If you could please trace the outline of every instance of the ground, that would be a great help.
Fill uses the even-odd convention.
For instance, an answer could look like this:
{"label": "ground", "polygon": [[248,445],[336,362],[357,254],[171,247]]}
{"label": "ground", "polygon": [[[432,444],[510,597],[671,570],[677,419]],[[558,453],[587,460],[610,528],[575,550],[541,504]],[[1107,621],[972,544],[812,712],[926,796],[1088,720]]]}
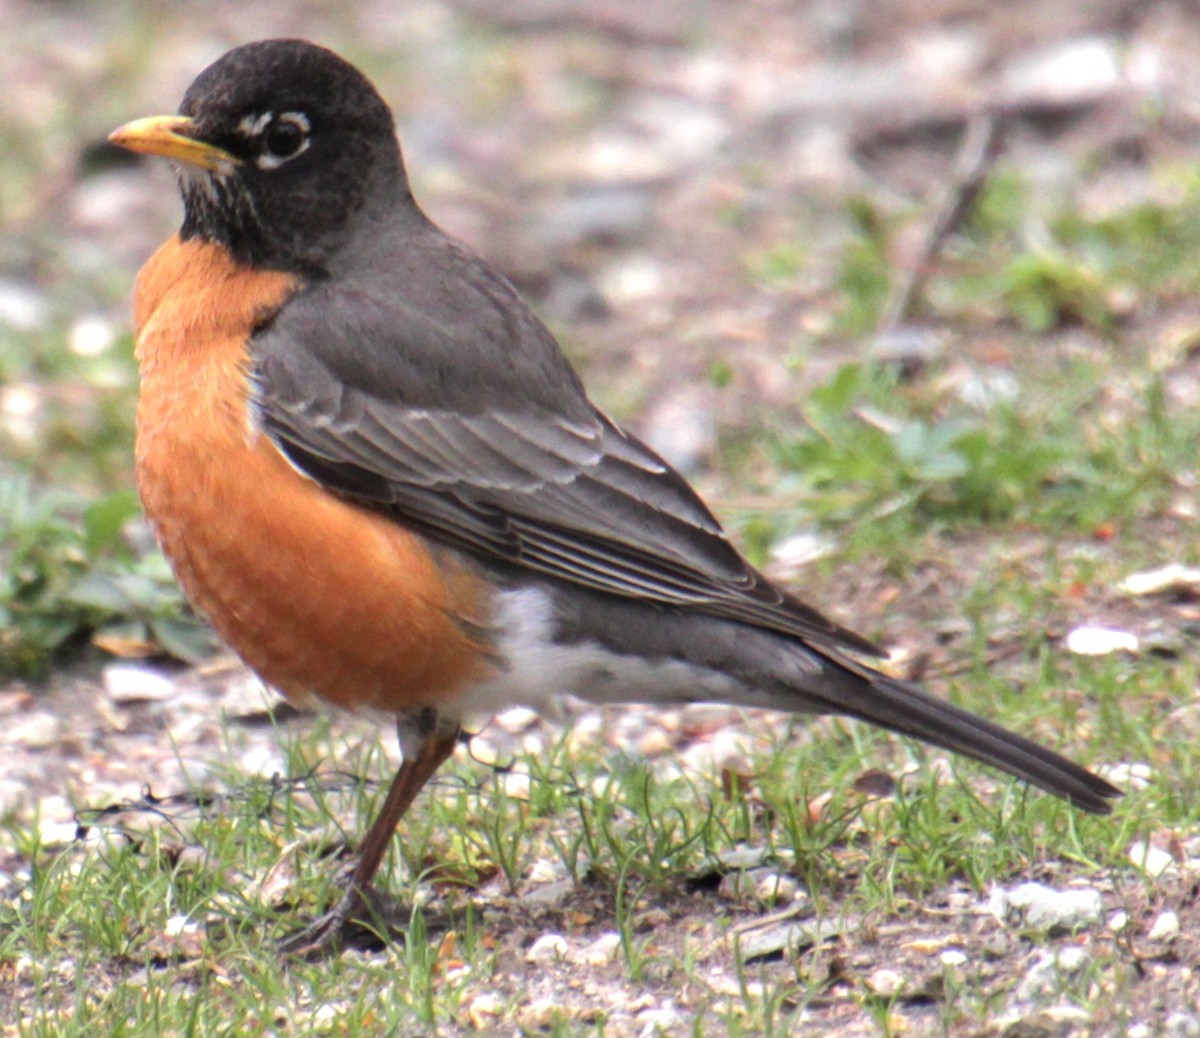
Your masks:
{"label": "ground", "polygon": [[[1193,650],[1200,627],[1196,573],[1179,572],[1155,592],[1124,589],[1128,577],[1195,561],[1200,310],[1200,18],[1189,5],[1037,0],[1021,3],[517,2],[112,4],[0,2],[9,87],[0,98],[0,559],[6,560],[0,698],[0,1025],[13,1034],[1051,1034],[1200,1035],[1200,855]],[[1095,819],[980,770],[831,719],[809,724],[707,707],[671,712],[566,708],[573,726],[514,710],[488,722],[416,811],[384,882],[414,921],[408,940],[318,965],[277,963],[270,941],[319,902],[396,757],[379,719],[291,717],[185,619],[129,497],[132,392],[127,295],[138,266],[179,219],[169,172],[104,150],[103,135],[128,118],[170,111],[200,68],[237,42],[287,33],[326,43],[361,65],[393,105],[416,195],[435,220],[504,269],[554,329],[597,400],[685,471],[756,560],[815,604],[893,651],[888,666],[1108,773],[1128,793],[1111,818]],[[1049,889],[1044,914],[1008,903],[1030,881]],[[1088,627],[1107,651],[1082,653]]]}

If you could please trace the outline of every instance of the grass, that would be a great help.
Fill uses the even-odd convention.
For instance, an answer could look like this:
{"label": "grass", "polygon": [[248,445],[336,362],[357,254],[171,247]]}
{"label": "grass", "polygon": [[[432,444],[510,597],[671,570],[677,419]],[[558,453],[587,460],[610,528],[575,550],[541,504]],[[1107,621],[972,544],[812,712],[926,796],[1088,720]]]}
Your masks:
{"label": "grass", "polygon": [[[0,913],[0,959],[27,1011],[18,1035],[94,1034],[121,1022],[127,1034],[157,1033],[166,1025],[217,1035],[235,1019],[245,1034],[457,1032],[492,990],[533,993],[550,978],[585,977],[634,999],[640,991],[691,987],[681,1004],[703,1033],[786,1034],[796,1008],[830,999],[820,950],[763,962],[728,961],[718,942],[732,924],[771,909],[749,897],[716,897],[704,877],[727,872],[722,856],[742,846],[762,848],[768,865],[800,880],[802,916],[848,921],[851,948],[872,949],[871,931],[907,920],[906,940],[931,932],[923,908],[953,890],[973,900],[1051,868],[1050,883],[1126,869],[1128,843],[1146,824],[1195,825],[1195,813],[1172,783],[1196,772],[1200,751],[1163,721],[1157,703],[1191,688],[1192,668],[1164,663],[1150,670],[1109,660],[1046,668],[1018,694],[978,673],[962,684],[969,704],[1052,741],[1067,740],[1093,764],[1154,748],[1162,777],[1121,804],[1117,823],[1080,815],[1062,803],[968,764],[941,778],[925,748],[833,721],[816,741],[799,747],[783,725],[736,797],[721,771],[679,775],[670,760],[618,762],[561,740],[541,752],[522,753],[501,773],[460,758],[435,784],[403,829],[381,883],[413,908],[409,941],[372,956],[348,954],[324,964],[280,963],[271,942],[329,898],[343,840],[365,829],[389,769],[376,739],[347,743],[325,724],[283,736],[296,771],[312,778],[279,786],[232,772],[218,777],[238,794],[203,805],[127,838],[111,823],[96,824],[91,841],[54,850],[31,843],[28,828],[10,822],[3,838],[34,869],[24,893]],[[621,937],[616,961],[599,966],[527,967],[523,951],[542,932],[559,932],[579,948],[612,929]],[[1086,999],[1094,1012],[1118,1011],[1121,995],[1113,983],[1127,967],[1119,948],[1100,945],[1091,966],[1101,992]],[[879,999],[852,973],[841,982],[884,1033],[913,1008],[901,998]],[[988,1016],[982,987],[966,978],[940,1006],[948,1018]],[[575,881],[564,901],[538,912],[525,907],[539,871]],[[866,768],[883,768],[900,779],[895,797],[874,798],[854,792],[854,781]],[[512,993],[484,1015],[498,1025],[519,1018],[525,999]],[[1085,707],[1061,691],[1083,687],[1098,704],[1085,741],[1077,733]],[[527,797],[507,796],[500,787],[511,774],[529,774]],[[953,947],[983,940],[952,916]],[[265,900],[261,890],[285,867],[293,878]],[[579,1012],[568,988],[559,988],[562,1013]],[[904,955],[882,960],[890,967],[912,966]]]}

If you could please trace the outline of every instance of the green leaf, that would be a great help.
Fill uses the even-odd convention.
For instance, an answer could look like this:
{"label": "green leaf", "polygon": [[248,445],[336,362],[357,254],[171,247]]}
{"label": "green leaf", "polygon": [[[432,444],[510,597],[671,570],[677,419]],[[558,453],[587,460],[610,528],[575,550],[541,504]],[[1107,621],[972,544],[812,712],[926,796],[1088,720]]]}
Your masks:
{"label": "green leaf", "polygon": [[84,540],[88,554],[95,554],[120,543],[120,537],[127,523],[139,514],[140,506],[136,492],[129,488],[109,493],[92,504],[84,511]]}
{"label": "green leaf", "polygon": [[195,664],[211,657],[217,649],[216,637],[211,628],[197,620],[184,617],[157,617],[150,620],[149,627],[154,639],[172,656],[187,663]]}
{"label": "green leaf", "polygon": [[86,574],[73,584],[63,597],[65,602],[85,610],[90,610],[103,615],[118,614],[129,609],[129,599],[118,578],[111,573],[93,571]]}

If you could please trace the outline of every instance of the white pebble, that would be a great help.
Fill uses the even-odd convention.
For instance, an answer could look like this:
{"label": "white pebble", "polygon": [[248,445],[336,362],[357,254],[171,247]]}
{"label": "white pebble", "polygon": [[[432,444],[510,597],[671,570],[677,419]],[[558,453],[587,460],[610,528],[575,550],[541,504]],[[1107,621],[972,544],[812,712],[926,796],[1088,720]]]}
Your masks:
{"label": "white pebble", "polygon": [[1023,926],[1034,930],[1073,929],[1098,923],[1102,917],[1102,900],[1099,891],[1091,888],[1058,890],[1036,882],[1027,882],[1008,890],[994,888],[988,902],[988,909],[1002,924]]}
{"label": "white pebble", "polygon": [[1167,941],[1172,940],[1180,934],[1181,928],[1178,914],[1172,911],[1164,911],[1156,918],[1147,935],[1148,939],[1154,941]]}
{"label": "white pebble", "polygon": [[683,1023],[682,1015],[674,1007],[668,1006],[657,1009],[647,1009],[637,1013],[636,1024],[640,1027],[639,1038],[650,1038],[671,1033]]}
{"label": "white pebble", "polygon": [[505,775],[503,781],[503,788],[506,796],[514,800],[528,800],[531,792],[531,777],[526,773],[513,771]]}
{"label": "white pebble", "polygon": [[1191,1013],[1179,1011],[1173,1013],[1166,1019],[1165,1032],[1169,1038],[1200,1038],[1200,1018]]}
{"label": "white pebble", "polygon": [[[536,1031],[550,1031],[555,1024],[561,1021],[567,1013],[560,999],[552,998],[539,998],[520,1009],[517,1014],[517,1022],[523,1028]],[[497,1016],[498,1012],[489,1015]]]}
{"label": "white pebble", "polygon": [[1060,993],[1067,982],[1080,974],[1090,961],[1090,955],[1080,947],[1067,946],[1054,951],[1042,951],[1013,992],[1018,1002],[1032,1004],[1044,1002]]}
{"label": "white pebble", "polygon": [[754,898],[761,903],[768,904],[773,904],[777,902],[788,902],[793,900],[799,889],[799,884],[792,876],[771,872],[758,880],[754,888]]}
{"label": "white pebble", "polygon": [[534,711],[525,707],[512,707],[496,715],[493,720],[494,724],[502,730],[511,734],[519,734],[535,724],[540,716]]}
{"label": "white pebble", "polygon": [[1151,877],[1159,877],[1176,864],[1174,857],[1168,852],[1145,841],[1137,841],[1130,846],[1129,857],[1133,864],[1141,868]]}
{"label": "white pebble", "polygon": [[621,936],[615,932],[607,932],[588,945],[582,952],[581,957],[584,963],[590,965],[604,965],[615,961],[621,946]]}
{"label": "white pebble", "polygon": [[874,994],[884,997],[891,997],[903,990],[907,985],[906,979],[896,971],[885,968],[880,968],[873,971],[867,979],[867,986]]}
{"label": "white pebble", "polygon": [[162,701],[170,697],[175,689],[175,684],[163,675],[138,664],[118,663],[104,667],[103,683],[108,696],[114,703],[127,704]]}
{"label": "white pebble", "polygon": [[1104,778],[1123,789],[1140,790],[1147,788],[1152,782],[1154,775],[1153,770],[1150,765],[1142,762],[1120,762],[1109,765],[1101,765],[1096,771]]}
{"label": "white pebble", "polygon": [[532,964],[548,964],[560,961],[566,956],[568,949],[568,942],[562,935],[551,933],[539,937],[530,947],[526,953],[525,958],[526,962]]}
{"label": "white pebble", "polygon": [[1093,626],[1082,626],[1069,631],[1065,641],[1067,650],[1075,654],[1090,656],[1100,656],[1122,651],[1136,654],[1139,650],[1139,639],[1129,631]]}

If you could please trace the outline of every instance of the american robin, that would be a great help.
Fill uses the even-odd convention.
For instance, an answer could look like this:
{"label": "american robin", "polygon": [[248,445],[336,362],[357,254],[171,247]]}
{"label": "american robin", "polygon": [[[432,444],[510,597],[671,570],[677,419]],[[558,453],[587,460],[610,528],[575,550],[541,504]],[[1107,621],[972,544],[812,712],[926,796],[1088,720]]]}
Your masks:
{"label": "american robin", "polygon": [[364,75],[335,54],[303,40],[255,42],[230,51],[201,73],[187,90],[178,115],[137,120],[110,135],[119,146],[173,159],[184,203],[183,226],[140,271],[134,304],[141,389],[137,412],[136,471],[145,511],[189,598],[252,669],[287,695],[395,715],[404,760],[364,841],[347,893],[332,911],[285,944],[292,951],[330,948],[356,916],[401,816],[459,739],[461,716],[519,703],[541,708],[565,692],[596,703],[716,701],[788,712],[845,714],[989,763],[1092,812],[1105,813],[1118,789],[1056,753],[870,667],[851,654],[879,655],[872,643],[830,621],[755,570],[737,551],[703,502],[666,461],[595,408],[550,333],[501,274],[432,224],[411,196],[390,110]]}

